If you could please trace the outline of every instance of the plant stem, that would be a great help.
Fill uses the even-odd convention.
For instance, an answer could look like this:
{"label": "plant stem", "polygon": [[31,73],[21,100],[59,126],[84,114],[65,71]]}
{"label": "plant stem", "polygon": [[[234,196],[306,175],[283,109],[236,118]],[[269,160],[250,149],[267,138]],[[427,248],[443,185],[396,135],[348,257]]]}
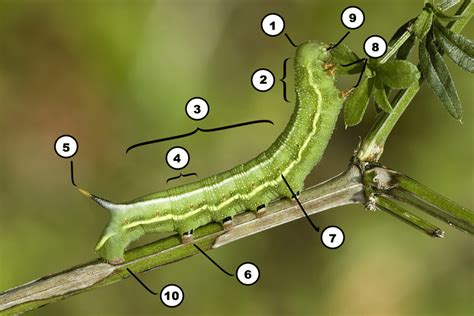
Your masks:
{"label": "plant stem", "polygon": [[437,8],[441,11],[445,11],[458,4],[460,0],[445,0],[437,5]]}
{"label": "plant stem", "polygon": [[405,210],[392,201],[386,201],[387,197],[393,199],[404,202],[461,230],[474,235],[474,213],[413,179],[396,171],[381,167],[373,167],[368,169],[364,172],[363,179],[366,189],[367,200],[372,203],[386,211],[392,212],[401,219],[422,230],[429,234],[434,233],[436,229],[441,230]]}
{"label": "plant stem", "polygon": [[397,199],[411,204],[421,210],[459,229],[474,235],[474,213],[463,207],[416,181],[402,174],[394,172],[394,178],[398,185],[399,186],[387,192],[390,195]]}
{"label": "plant stem", "polygon": [[[2,315],[18,314],[68,297],[77,294],[117,282],[130,276],[127,268],[137,273],[151,270],[189,257],[199,253],[193,244],[182,244],[178,235],[174,235],[141,247],[130,250],[125,255],[126,263],[118,265],[111,265],[97,260],[53,275],[47,276],[10,290],[0,293],[0,311]],[[288,199],[282,199],[269,204],[263,216],[257,218],[255,213],[249,212],[238,215],[234,219],[235,226],[229,231],[223,231],[220,224],[212,223],[197,229],[194,233],[194,243],[204,250],[214,249],[240,239],[304,217],[303,213],[297,204]],[[354,203],[362,203],[364,199],[361,170],[352,164],[347,171],[329,180],[302,192],[299,199],[309,216],[331,208]]]}
{"label": "plant stem", "polygon": [[388,61],[393,55],[397,53],[398,49],[408,40],[411,35],[411,32],[409,31],[405,31],[399,39],[389,48],[387,52],[382,58],[380,61],[380,64],[382,64]]}
{"label": "plant stem", "polygon": [[[361,161],[378,161],[383,152],[386,141],[393,129],[393,128],[418,91],[424,79],[421,79],[419,83],[415,83],[407,89],[400,93],[395,97],[396,103],[390,114],[381,113],[377,119],[374,125],[362,142],[356,156]],[[470,20],[474,12],[474,6],[471,0],[465,0],[461,5],[457,13],[464,16],[463,18],[456,21],[449,25],[450,29],[454,32],[460,32]],[[399,47],[410,37],[405,35],[406,31],[387,54],[393,55],[397,48],[395,46]],[[403,38],[405,38],[403,41],[399,41]]]}
{"label": "plant stem", "polygon": [[432,237],[443,237],[444,233],[441,229],[419,217],[403,208],[400,204],[382,195],[375,198],[376,208],[380,210],[384,211],[392,215],[415,228],[420,230],[424,232],[428,235]]}

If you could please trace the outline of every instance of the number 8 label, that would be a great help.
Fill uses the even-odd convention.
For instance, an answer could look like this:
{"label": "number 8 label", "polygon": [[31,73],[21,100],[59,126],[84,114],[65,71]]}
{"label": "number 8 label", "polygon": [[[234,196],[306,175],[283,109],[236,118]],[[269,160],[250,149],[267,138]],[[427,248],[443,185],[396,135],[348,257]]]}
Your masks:
{"label": "number 8 label", "polygon": [[387,44],[383,37],[377,35],[373,35],[366,39],[364,43],[364,49],[366,53],[369,57],[376,58],[378,58],[384,55],[387,49]]}

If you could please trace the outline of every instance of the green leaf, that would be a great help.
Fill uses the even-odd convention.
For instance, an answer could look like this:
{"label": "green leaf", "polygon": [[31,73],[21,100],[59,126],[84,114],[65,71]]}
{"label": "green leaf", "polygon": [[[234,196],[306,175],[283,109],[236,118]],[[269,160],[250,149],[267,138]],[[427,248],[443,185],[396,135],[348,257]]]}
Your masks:
{"label": "green leaf", "polygon": [[416,20],[414,26],[413,25],[413,30],[417,37],[421,40],[424,38],[431,28],[433,20],[433,13],[429,8],[425,7]]}
{"label": "green leaf", "polygon": [[432,36],[427,36],[420,44],[419,48],[420,68],[422,73],[426,78],[427,82],[430,87],[438,97],[450,115],[457,120],[462,120],[462,107],[455,87],[447,67],[442,57],[434,43]]}
{"label": "green leaf", "polygon": [[376,77],[375,81],[375,85],[374,96],[375,101],[379,107],[380,108],[387,113],[389,113],[392,111],[392,107],[388,99],[385,88],[383,83],[380,79]]}
{"label": "green leaf", "polygon": [[[398,50],[395,59],[401,59],[403,60],[407,58],[413,47],[415,43],[415,39],[416,37],[413,33],[402,45]],[[411,26],[415,20],[416,19],[411,19],[402,25],[394,34],[390,40],[388,44],[389,47],[392,47],[399,38],[407,31],[411,28]]]}
{"label": "green leaf", "polygon": [[[434,12],[436,19],[439,19],[447,21],[453,21],[458,20],[464,17],[463,15],[448,15],[443,12],[443,10],[441,10],[436,6],[431,5],[433,4],[427,3],[426,6],[432,9]],[[446,5],[448,5],[450,7],[456,4],[457,3],[446,3]],[[459,2],[457,1],[452,1],[455,2]]]}
{"label": "green leaf", "polygon": [[436,39],[443,49],[452,60],[459,66],[465,70],[470,72],[474,72],[474,42],[463,36],[459,34],[454,33],[437,22],[435,25],[435,31]]}
{"label": "green leaf", "polygon": [[339,44],[338,46],[330,50],[331,54],[331,62],[335,63],[337,66],[336,70],[338,74],[356,74],[361,72],[363,63],[359,63],[349,66],[345,67],[341,66],[344,65],[349,64],[355,61],[360,60],[356,53],[353,52],[350,48],[343,44]]}
{"label": "green leaf", "polygon": [[396,89],[401,89],[409,87],[412,83],[418,80],[420,76],[419,72],[416,66],[410,62],[403,60],[393,60],[383,64],[379,64],[376,70],[377,75],[388,87]]}
{"label": "green leaf", "polygon": [[360,123],[363,117],[365,112],[372,92],[373,82],[374,79],[365,77],[361,81],[359,85],[353,92],[346,100],[344,104],[344,120],[346,126],[354,126]]}

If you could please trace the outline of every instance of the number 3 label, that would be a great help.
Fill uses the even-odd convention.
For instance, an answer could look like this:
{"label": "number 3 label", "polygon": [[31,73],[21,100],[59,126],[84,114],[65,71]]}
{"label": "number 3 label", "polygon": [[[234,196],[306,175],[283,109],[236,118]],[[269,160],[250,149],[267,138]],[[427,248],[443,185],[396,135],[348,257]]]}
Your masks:
{"label": "number 3 label", "polygon": [[188,116],[189,117],[194,120],[201,120],[205,118],[208,114],[209,112],[209,106],[207,102],[204,98],[199,97],[195,97],[191,99],[186,103],[186,112]]}
{"label": "number 3 label", "polygon": [[321,240],[324,246],[330,249],[336,249],[340,247],[344,242],[345,236],[343,230],[336,226],[328,226],[328,227],[324,229],[321,235]]}

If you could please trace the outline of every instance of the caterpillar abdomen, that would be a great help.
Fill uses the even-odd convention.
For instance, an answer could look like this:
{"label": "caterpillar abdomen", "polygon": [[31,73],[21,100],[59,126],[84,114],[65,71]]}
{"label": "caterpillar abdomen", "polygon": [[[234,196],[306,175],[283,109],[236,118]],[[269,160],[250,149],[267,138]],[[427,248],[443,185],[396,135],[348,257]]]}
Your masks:
{"label": "caterpillar abdomen", "polygon": [[149,195],[123,204],[115,204],[84,191],[82,192],[110,211],[111,217],[96,248],[104,259],[116,263],[123,261],[123,252],[129,243],[147,233],[168,232],[176,231],[182,234],[213,221],[218,222],[248,210],[256,210],[258,206],[263,205],[280,197],[291,197],[291,193],[281,177],[283,175],[295,192],[303,189],[304,180],[321,158],[334,128],[343,101],[334,85],[334,75],[326,70],[325,64],[329,62],[330,55],[325,46],[316,42],[310,41],[298,46],[294,62],[296,99],[295,109],[286,128],[267,150],[248,162],[237,166],[227,171],[196,182]]}

